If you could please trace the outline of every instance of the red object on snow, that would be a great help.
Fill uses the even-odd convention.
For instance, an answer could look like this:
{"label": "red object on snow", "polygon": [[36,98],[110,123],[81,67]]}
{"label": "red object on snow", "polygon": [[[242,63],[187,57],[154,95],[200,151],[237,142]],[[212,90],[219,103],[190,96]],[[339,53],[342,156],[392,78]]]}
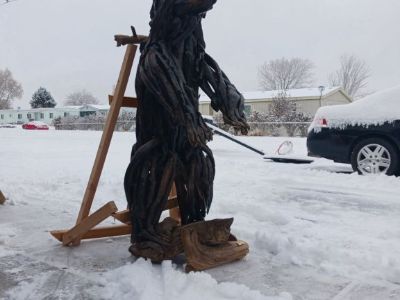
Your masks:
{"label": "red object on snow", "polygon": [[22,127],[23,129],[30,130],[49,130],[49,128],[47,124],[40,122],[28,122],[30,123],[23,124]]}

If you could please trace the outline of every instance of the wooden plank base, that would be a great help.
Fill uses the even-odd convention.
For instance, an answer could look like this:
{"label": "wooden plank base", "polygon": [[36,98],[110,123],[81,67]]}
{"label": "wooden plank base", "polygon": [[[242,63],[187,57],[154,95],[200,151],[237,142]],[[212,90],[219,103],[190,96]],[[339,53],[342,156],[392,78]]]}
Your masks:
{"label": "wooden plank base", "polygon": [[[108,227],[102,227],[90,229],[102,222],[102,220],[90,228],[89,229],[86,224],[81,225],[85,220],[81,223],[77,225],[73,228],[68,230],[55,230],[50,232],[52,236],[63,243],[64,235],[69,234],[74,228],[78,228],[82,230],[82,228],[88,228],[82,231],[87,231],[78,239],[90,239],[103,238],[109,236],[118,236],[127,235],[131,233],[132,228],[130,222],[130,215],[129,210],[125,210],[121,211],[116,211],[111,213],[107,212],[105,214],[105,220],[109,216],[111,216],[125,225],[114,226]],[[170,215],[179,222],[180,216],[178,204],[177,196],[172,193],[168,200],[165,210],[170,210]],[[68,245],[73,242],[66,238]],[[116,210],[116,205],[115,208],[112,206],[112,211]],[[105,205],[109,205],[115,202],[111,202]],[[172,216],[173,211],[176,217]],[[92,214],[89,218],[93,216]]]}
{"label": "wooden plank base", "polygon": [[126,224],[130,224],[131,222],[130,211],[128,210],[124,210],[112,214],[112,217],[121,222],[122,223]]}
{"label": "wooden plank base", "polygon": [[[81,237],[82,240],[91,239],[103,238],[107,237],[122,236],[131,234],[133,228],[129,225],[118,225],[116,226],[110,226],[100,227],[92,229],[87,232],[82,236]],[[51,235],[61,242],[63,241],[63,236],[69,231],[67,230],[59,230],[55,231],[50,231]]]}
{"label": "wooden plank base", "polygon": [[63,245],[68,245],[75,240],[79,240],[87,232],[110,216],[118,210],[114,202],[109,202],[90,216],[84,219],[79,223],[71,229],[66,232],[63,236]]}
{"label": "wooden plank base", "polygon": [[[170,196],[168,200],[167,204],[164,210],[170,210],[170,216],[179,221],[178,219],[180,219],[180,214],[178,204],[177,196]],[[112,214],[112,217],[124,224],[130,224],[131,222],[131,218],[129,210],[124,210]]]}

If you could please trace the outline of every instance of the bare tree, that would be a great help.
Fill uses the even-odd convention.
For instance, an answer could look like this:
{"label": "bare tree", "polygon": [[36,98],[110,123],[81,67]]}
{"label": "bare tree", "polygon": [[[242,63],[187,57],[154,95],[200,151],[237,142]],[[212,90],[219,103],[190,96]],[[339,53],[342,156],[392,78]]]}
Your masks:
{"label": "bare tree", "polygon": [[333,86],[340,86],[347,92],[349,96],[353,97],[357,96],[357,93],[367,85],[367,80],[370,76],[370,70],[365,62],[354,55],[349,55],[345,54],[340,57],[340,68],[329,76],[329,83]]}
{"label": "bare tree", "polygon": [[23,90],[21,84],[13,78],[13,76],[10,70],[6,69],[4,70],[0,70],[0,109],[7,109],[11,108],[11,104],[13,100],[21,98],[23,94]]}
{"label": "bare tree", "polygon": [[85,90],[80,90],[82,91],[77,91],[72,93],[68,95],[66,101],[63,103],[66,105],[78,105],[95,104],[99,104],[99,103],[98,99],[94,97],[91,93]]}
{"label": "bare tree", "polygon": [[259,79],[261,87],[265,90],[280,90],[284,91],[290,89],[308,87],[313,83],[313,71],[314,65],[309,59],[295,58],[290,59],[280,58],[264,63],[259,69]]}

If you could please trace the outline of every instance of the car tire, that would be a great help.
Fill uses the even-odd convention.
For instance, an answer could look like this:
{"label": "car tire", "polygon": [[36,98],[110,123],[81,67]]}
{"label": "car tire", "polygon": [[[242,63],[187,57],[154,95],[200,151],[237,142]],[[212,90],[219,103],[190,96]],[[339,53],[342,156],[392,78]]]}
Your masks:
{"label": "car tire", "polygon": [[379,174],[394,175],[399,172],[399,151],[390,143],[384,139],[376,137],[377,138],[370,138],[360,141],[353,149],[351,156],[351,164],[354,171],[362,175]]}

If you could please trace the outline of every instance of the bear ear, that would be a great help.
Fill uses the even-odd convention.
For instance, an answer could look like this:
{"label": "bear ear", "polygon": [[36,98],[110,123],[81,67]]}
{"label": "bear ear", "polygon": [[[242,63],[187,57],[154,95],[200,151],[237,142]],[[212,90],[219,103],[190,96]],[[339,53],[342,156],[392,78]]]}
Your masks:
{"label": "bear ear", "polygon": [[235,218],[230,218],[226,219],[216,220],[214,221],[221,226],[229,229],[233,223],[234,219]]}
{"label": "bear ear", "polygon": [[153,2],[152,7],[150,11],[150,16],[152,20],[155,16],[155,15],[158,5],[159,0],[153,0]]}

